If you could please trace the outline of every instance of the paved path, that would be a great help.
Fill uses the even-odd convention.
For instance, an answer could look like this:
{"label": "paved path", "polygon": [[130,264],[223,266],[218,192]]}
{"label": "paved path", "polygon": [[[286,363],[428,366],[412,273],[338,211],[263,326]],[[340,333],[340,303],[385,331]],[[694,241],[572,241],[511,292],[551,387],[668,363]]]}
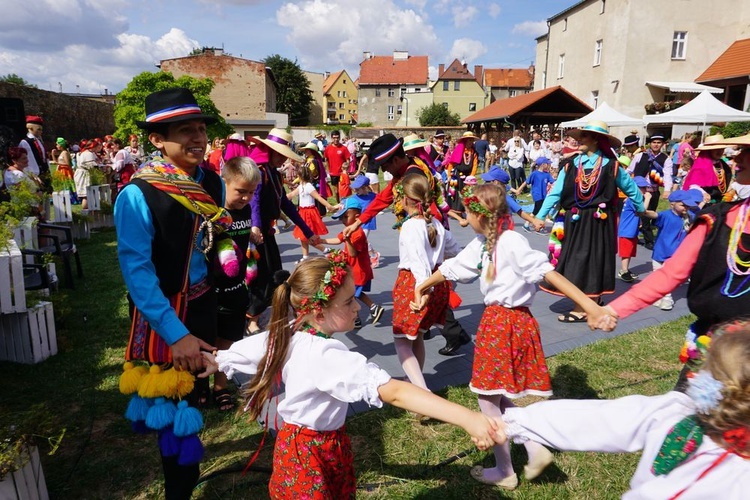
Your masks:
{"label": "paved path", "polygon": [[[393,345],[391,327],[392,287],[397,275],[398,253],[398,233],[390,228],[395,220],[392,213],[387,212],[377,216],[378,230],[370,232],[370,241],[381,254],[381,265],[376,269],[370,297],[386,309],[378,325],[368,324],[366,307],[359,312],[365,326],[361,330],[348,333],[340,339],[352,349],[363,354],[395,377],[404,376]],[[620,322],[616,331],[608,333],[590,331],[585,323],[564,324],[557,321],[558,314],[572,309],[572,301],[539,291],[535,297],[531,310],[540,325],[544,351],[548,357],[604,338],[609,338],[675,319],[688,314],[685,296],[688,286],[683,285],[673,293],[675,304],[674,310],[666,312],[650,306]],[[433,329],[435,336],[426,342],[425,378],[430,389],[439,390],[448,386],[466,384],[470,381],[473,356],[473,343],[460,348],[459,355],[448,357],[439,355],[437,350],[445,345],[444,339]],[[455,311],[456,316],[467,331],[474,336],[483,311],[482,295],[476,282],[458,285],[456,289],[463,299],[463,305]],[[293,238],[289,230],[277,236],[285,269],[291,270],[301,255],[299,242]],[[640,245],[637,257],[631,261],[631,270],[643,278],[651,272],[650,252]],[[519,217],[515,216],[516,230],[527,237],[533,248],[547,252],[547,237],[524,232]],[[454,236],[463,246],[475,236],[471,229],[452,224]],[[326,219],[330,237],[336,235],[344,227],[340,222]],[[616,294],[604,300],[608,301],[626,291],[630,285],[617,279]],[[367,405],[354,405],[351,411],[365,410]]]}

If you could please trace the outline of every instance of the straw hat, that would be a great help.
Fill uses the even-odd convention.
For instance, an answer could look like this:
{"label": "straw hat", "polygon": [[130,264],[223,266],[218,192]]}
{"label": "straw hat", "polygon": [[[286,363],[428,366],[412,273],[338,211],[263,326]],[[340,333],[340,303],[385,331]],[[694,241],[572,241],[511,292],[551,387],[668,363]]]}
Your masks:
{"label": "straw hat", "polygon": [[406,136],[403,140],[403,148],[405,152],[411,150],[425,147],[428,143],[427,141],[421,138],[416,134],[411,134]]}
{"label": "straw hat", "polygon": [[464,141],[470,139],[474,140],[478,140],[479,138],[471,131],[467,131],[462,134],[462,135],[458,140],[458,142]]}
{"label": "straw hat", "polygon": [[260,142],[264,144],[270,148],[286,157],[296,161],[303,161],[303,159],[290,148],[293,139],[291,134],[287,133],[284,129],[273,128],[268,134],[265,139],[255,136],[248,138],[249,142],[256,144]]}
{"label": "straw hat", "polygon": [[605,122],[597,120],[591,120],[584,127],[577,129],[570,130],[567,134],[579,141],[582,132],[587,132],[596,134],[607,138],[612,147],[616,148],[621,146],[621,140],[609,133],[609,127]]}
{"label": "straw hat", "polygon": [[722,134],[718,134],[712,135],[706,137],[703,143],[698,147],[694,149],[697,151],[703,151],[721,149],[725,149],[726,145],[723,141],[725,140]]}
{"label": "straw hat", "polygon": [[315,143],[311,142],[309,142],[304,146],[300,149],[307,150],[309,150],[316,154],[316,155],[320,156],[320,152],[318,147]]}
{"label": "straw hat", "polygon": [[[750,133],[745,135],[726,139],[722,138],[722,140],[716,142],[716,145],[721,144],[725,147],[729,145],[732,146],[737,146],[746,147],[750,146]],[[708,136],[706,139],[708,140]]]}

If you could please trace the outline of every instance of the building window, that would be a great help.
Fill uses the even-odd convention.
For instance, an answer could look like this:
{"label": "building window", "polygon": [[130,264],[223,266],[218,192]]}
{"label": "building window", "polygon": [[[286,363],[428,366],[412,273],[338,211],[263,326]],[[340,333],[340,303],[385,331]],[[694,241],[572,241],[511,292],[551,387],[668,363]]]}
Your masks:
{"label": "building window", "polygon": [[389,88],[388,91],[388,97],[394,97],[395,95],[395,89],[391,88]]}
{"label": "building window", "polygon": [[600,3],[600,14],[604,14],[605,12],[605,8],[606,2],[605,0],[601,0]]}
{"label": "building window", "polygon": [[339,114],[339,120],[342,121],[344,120],[344,114]]}
{"label": "building window", "polygon": [[454,91],[459,91],[460,89],[460,81],[455,81],[454,84]]}
{"label": "building window", "polygon": [[375,97],[380,97],[381,95],[381,90],[379,89],[375,89]]}
{"label": "building window", "polygon": [[343,109],[345,105],[345,103],[344,102],[340,102],[338,107],[340,108],[338,109]]}
{"label": "building window", "polygon": [[598,107],[599,99],[599,91],[594,89],[591,93],[591,97],[592,107],[596,109]]}
{"label": "building window", "polygon": [[476,103],[469,103],[469,111],[471,112],[475,112],[476,110]]}
{"label": "building window", "polygon": [[388,110],[387,114],[387,118],[389,121],[393,121],[394,119],[394,107],[393,105],[389,105],[387,108]]}
{"label": "building window", "polygon": [[445,109],[448,109],[449,107],[449,106],[448,102],[443,102],[442,104]]}
{"label": "building window", "polygon": [[566,16],[563,21],[563,31],[567,31],[568,25],[568,19]]}
{"label": "building window", "polygon": [[341,91],[337,91],[337,97],[341,97]]}
{"label": "building window", "polygon": [[448,91],[449,89],[449,81],[444,81],[443,84],[443,91]]}
{"label": "building window", "polygon": [[342,91],[342,97],[346,98],[347,97],[347,93],[344,89],[344,91]]}
{"label": "building window", "polygon": [[517,91],[515,90],[509,90],[509,97],[513,97],[517,96]]}
{"label": "building window", "polygon": [[558,79],[562,79],[564,77],[565,61],[565,54],[560,54],[558,62]]}
{"label": "building window", "polygon": [[671,59],[675,60],[682,60],[686,59],[686,58],[687,31],[675,31],[673,37],[672,50],[671,55]]}
{"label": "building window", "polygon": [[346,85],[346,80],[345,79],[342,80],[344,85],[345,83]]}
{"label": "building window", "polygon": [[400,89],[400,96],[403,96],[405,93],[406,95],[407,89],[403,87],[401,88]]}
{"label": "building window", "polygon": [[601,63],[603,40],[596,40],[595,47],[593,66],[599,66]]}
{"label": "building window", "polygon": [[402,105],[397,105],[397,114],[401,115],[402,113]]}

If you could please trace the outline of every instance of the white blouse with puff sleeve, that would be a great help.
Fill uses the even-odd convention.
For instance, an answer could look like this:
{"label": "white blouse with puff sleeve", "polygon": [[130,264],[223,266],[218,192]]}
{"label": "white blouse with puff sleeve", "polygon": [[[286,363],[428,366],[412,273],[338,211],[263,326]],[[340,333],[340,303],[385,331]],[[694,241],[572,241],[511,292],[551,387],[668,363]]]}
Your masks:
{"label": "white blouse with puff sleeve", "polygon": [[[390,375],[359,353],[352,352],[340,341],[312,335],[306,332],[296,332],[292,337],[286,362],[282,371],[282,379],[285,384],[285,396],[278,406],[278,413],[285,422],[320,431],[329,431],[338,429],[344,425],[349,403],[364,401],[374,407],[383,407],[377,388],[391,380]],[[234,343],[228,350],[218,352],[216,359],[220,369],[231,378],[237,372],[254,375],[266,350],[268,333],[264,332]]]}

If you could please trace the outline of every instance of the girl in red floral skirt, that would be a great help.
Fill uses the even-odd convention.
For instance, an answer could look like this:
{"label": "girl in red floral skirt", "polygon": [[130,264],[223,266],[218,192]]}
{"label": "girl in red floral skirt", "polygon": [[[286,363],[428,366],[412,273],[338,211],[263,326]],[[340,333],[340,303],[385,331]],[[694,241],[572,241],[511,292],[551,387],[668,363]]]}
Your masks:
{"label": "girl in red floral skirt", "polygon": [[[337,208],[329,204],[327,200],[322,197],[312,183],[312,172],[307,168],[301,168],[298,173],[299,179],[299,184],[297,188],[290,192],[287,196],[290,200],[299,195],[299,204],[298,211],[300,215],[312,232],[316,235],[324,235],[328,233],[327,227],[324,223],[315,203],[317,201],[323,205],[328,211],[335,211]],[[309,242],[299,227],[295,227],[293,234],[294,238],[300,240],[302,249],[302,261],[308,257],[309,249]],[[320,244],[316,246],[322,253],[324,250],[324,246]]]}
{"label": "girl in red floral skirt", "polygon": [[415,287],[426,280],[443,260],[446,252],[454,256],[459,249],[458,245],[440,223],[432,219],[432,214],[429,208],[433,201],[429,182],[425,176],[418,173],[406,175],[397,189],[396,204],[400,204],[407,215],[393,227],[400,228],[399,241],[399,272],[393,290],[393,314],[392,318],[394,341],[398,357],[404,371],[410,382],[422,388],[427,389],[422,371],[425,359],[424,334],[434,325],[442,325],[445,319],[450,289],[447,283],[442,283],[433,289],[430,300],[426,307],[418,311],[411,311],[410,303],[414,296]]}
{"label": "girl in red floral skirt", "polygon": [[[234,343],[228,350],[212,354],[204,353],[207,367],[201,378],[222,369],[231,378],[235,372],[254,374],[246,392],[247,406],[251,419],[258,418],[264,404],[274,397],[273,391],[280,381],[285,384],[285,397],[278,405],[278,413],[285,421],[276,438],[269,492],[272,499],[302,498],[339,500],[355,498],[356,484],[350,440],[344,427],[349,403],[364,401],[379,408],[384,401],[405,409],[419,412],[461,427],[469,433],[477,447],[485,449],[505,439],[495,420],[443,399],[408,383],[392,379],[387,373],[358,353],[352,352],[341,342],[332,338],[334,334],[352,330],[360,308],[355,296],[355,285],[344,255],[335,250],[326,257],[313,257],[298,265],[289,277],[274,293],[270,330]],[[290,321],[289,311],[293,311],[294,319]]]}
{"label": "girl in red floral skirt", "polygon": [[[478,395],[480,410],[489,417],[499,417],[509,407],[514,406],[511,399],[529,395],[548,396],[552,394],[550,379],[540,338],[539,325],[530,312],[529,307],[537,290],[536,283],[546,279],[582,307],[593,317],[598,318],[607,313],[554,269],[544,253],[531,248],[525,237],[509,229],[510,217],[505,200],[505,189],[500,185],[484,184],[464,193],[463,202],[467,210],[467,220],[478,236],[456,256],[444,262],[435,273],[416,288],[412,309],[419,310],[431,299],[427,290],[448,280],[467,282],[481,276],[480,289],[484,296],[485,309],[476,336],[472,379],[469,388]],[[496,467],[488,470],[476,465],[471,471],[472,477],[482,483],[496,485],[506,489],[514,489],[519,481],[512,467],[509,446],[505,443],[494,447]],[[551,453],[538,443],[529,440],[525,443],[530,463],[524,468],[527,481],[536,477],[553,461]]]}

